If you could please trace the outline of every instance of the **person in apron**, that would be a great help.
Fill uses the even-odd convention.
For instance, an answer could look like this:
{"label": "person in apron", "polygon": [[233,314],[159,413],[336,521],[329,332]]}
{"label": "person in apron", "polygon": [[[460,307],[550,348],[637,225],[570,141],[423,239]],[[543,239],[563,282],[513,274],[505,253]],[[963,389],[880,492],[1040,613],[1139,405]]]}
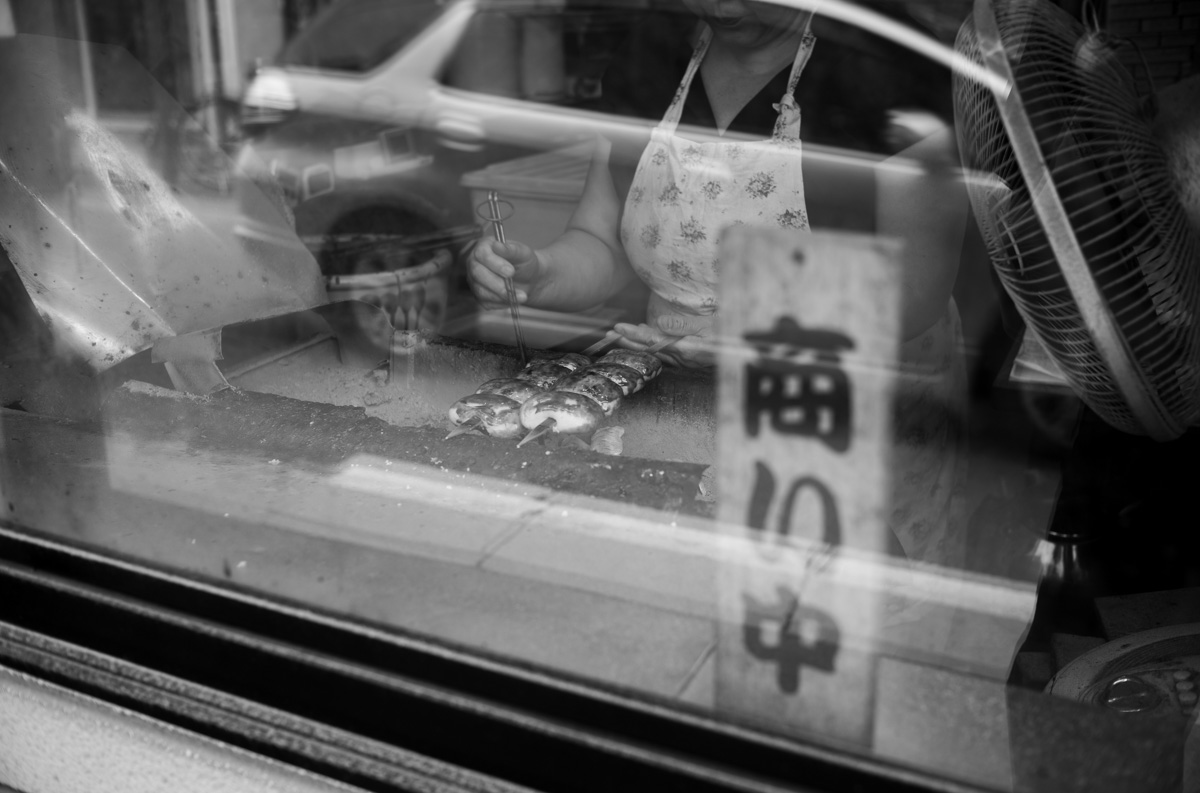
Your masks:
{"label": "person in apron", "polygon": [[[467,271],[476,295],[486,307],[506,305],[505,277],[512,277],[521,303],[567,311],[590,307],[618,291],[635,275],[650,288],[645,324],[617,324],[621,346],[640,350],[668,336],[680,339],[658,355],[669,363],[684,367],[707,366],[716,361],[709,340],[717,307],[718,251],[722,229],[741,224],[809,231],[801,165],[801,110],[793,96],[817,43],[811,29],[811,13],[758,4],[707,0],[693,8],[703,21],[682,81],[642,156],[622,205],[609,170],[607,141],[600,139],[581,202],[564,236],[536,252],[520,242],[485,239],[475,249]],[[947,287],[937,318],[902,343],[903,377],[895,415],[897,470],[891,525],[900,553],[914,559],[961,567],[964,550],[962,531],[951,531],[956,490],[962,483],[962,410],[966,395],[965,371],[959,351],[960,323]],[[740,108],[786,66],[784,56],[792,61],[786,90],[774,105],[777,116],[770,139],[759,141],[720,138]],[[695,141],[677,134],[682,108],[698,74],[712,104],[718,137]]]}

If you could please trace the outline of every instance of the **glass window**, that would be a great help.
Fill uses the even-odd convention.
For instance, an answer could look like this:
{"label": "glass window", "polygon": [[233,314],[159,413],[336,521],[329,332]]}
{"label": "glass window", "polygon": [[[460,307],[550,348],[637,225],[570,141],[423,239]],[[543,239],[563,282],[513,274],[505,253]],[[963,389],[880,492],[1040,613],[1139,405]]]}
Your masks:
{"label": "glass window", "polygon": [[[321,641],[313,659],[348,698],[376,685],[413,646],[515,687],[496,697],[552,721],[549,692],[571,698],[608,736],[711,768],[703,735],[742,746],[735,774],[777,776],[772,753],[916,787],[1003,790],[1177,790],[1194,754],[1196,556],[1186,520],[1195,448],[1197,370],[1194,50],[1199,13],[1114,0],[1104,10],[1034,2],[738,2],[621,0],[392,2],[345,0],[328,5],[271,59],[290,18],[245,1],[190,5],[158,71],[145,62],[142,34],[158,12],[143,1],[81,10],[108,42],[81,60],[77,43],[21,32],[30,5],[12,0],[19,35],[0,38],[0,207],[0,546],[2,578],[63,554],[56,575],[94,585],[93,562],[145,576],[128,594],[166,611],[187,605],[166,583],[229,605],[206,613],[247,640]],[[295,709],[422,753],[420,731],[373,734],[347,709],[306,688]],[[48,606],[39,618],[99,654],[120,650]],[[538,788],[526,757],[487,771]],[[232,664],[212,696],[255,696]],[[483,701],[478,676],[429,685]],[[221,76],[259,62],[239,96]],[[155,110],[146,135],[118,112]],[[690,737],[641,732],[653,716]],[[240,617],[251,602],[288,624]],[[0,625],[19,611],[0,597]],[[272,662],[245,667],[269,680]]]}
{"label": "glass window", "polygon": [[597,4],[593,3],[539,4],[498,3],[492,4],[475,15],[457,47],[445,77],[447,86],[499,96],[517,97],[538,102],[589,106],[601,98],[603,73],[624,40],[651,16],[649,9],[630,3]]}
{"label": "glass window", "polygon": [[278,61],[285,65],[354,73],[362,73],[375,68],[393,55],[440,13],[442,6],[436,2],[404,2],[400,0],[343,0],[328,7],[299,32],[284,48]]}

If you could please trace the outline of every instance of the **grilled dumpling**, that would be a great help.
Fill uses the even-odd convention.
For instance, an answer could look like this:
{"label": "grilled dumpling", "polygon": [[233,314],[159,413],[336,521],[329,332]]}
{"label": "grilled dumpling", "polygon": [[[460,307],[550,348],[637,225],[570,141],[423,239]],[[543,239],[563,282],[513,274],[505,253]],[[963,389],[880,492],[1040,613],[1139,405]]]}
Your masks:
{"label": "grilled dumpling", "polygon": [[585,371],[602,375],[616,384],[626,396],[640,390],[644,385],[646,378],[637,370],[625,365],[613,362],[598,362],[588,367]]}
{"label": "grilled dumpling", "polygon": [[648,381],[657,376],[663,370],[662,362],[654,355],[639,351],[620,349],[608,352],[599,361],[622,364],[638,371]]}
{"label": "grilled dumpling", "polygon": [[558,382],[572,373],[570,369],[551,361],[540,361],[532,363],[514,377],[533,383],[542,390],[552,390]]}
{"label": "grilled dumpling", "polygon": [[619,404],[623,394],[622,388],[613,381],[599,373],[584,370],[569,377],[559,383],[556,387],[556,391],[581,394],[595,401],[601,408],[606,416],[611,416]]}
{"label": "grilled dumpling", "polygon": [[604,418],[604,411],[595,401],[586,396],[571,392],[556,391],[533,397],[520,407],[520,421],[525,428],[531,430],[547,426],[551,432],[573,434],[589,434],[595,431]]}
{"label": "grilled dumpling", "polygon": [[592,364],[592,360],[587,356],[577,353],[566,353],[553,360],[559,365],[569,369],[574,373]]}
{"label": "grilled dumpling", "polygon": [[520,417],[521,403],[498,394],[473,394],[457,401],[450,407],[448,414],[450,421],[456,426],[460,426],[474,419],[478,422],[478,428],[493,437],[504,438],[518,437],[522,432]]}
{"label": "grilled dumpling", "polygon": [[486,382],[480,386],[476,393],[481,394],[495,394],[507,397],[517,402],[522,403],[532,397],[545,391],[529,380],[514,378],[498,378]]}

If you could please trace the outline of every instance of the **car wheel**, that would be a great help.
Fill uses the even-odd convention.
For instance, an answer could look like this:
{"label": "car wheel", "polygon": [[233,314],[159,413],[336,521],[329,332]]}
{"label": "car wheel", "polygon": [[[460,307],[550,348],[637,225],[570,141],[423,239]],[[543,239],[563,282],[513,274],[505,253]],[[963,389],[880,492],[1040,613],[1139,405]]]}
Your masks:
{"label": "car wheel", "polygon": [[374,207],[354,211],[335,222],[322,241],[318,258],[322,272],[327,275],[360,275],[400,269],[420,262],[420,257],[432,255],[431,251],[414,250],[404,244],[406,238],[435,231],[438,226],[426,219],[401,210],[385,207]]}
{"label": "car wheel", "polygon": [[[319,261],[332,297],[337,294],[376,306],[384,313],[356,313],[356,321],[360,329],[376,348],[386,349],[396,343],[404,344],[413,340],[408,336],[394,338],[392,329],[438,331],[444,318],[448,296],[448,264],[453,261],[449,249],[435,250],[409,243],[412,237],[437,231],[437,226],[422,218],[391,209],[380,208],[359,211],[340,220],[326,236],[320,249]],[[409,274],[395,279],[371,277],[381,273],[409,270]]]}

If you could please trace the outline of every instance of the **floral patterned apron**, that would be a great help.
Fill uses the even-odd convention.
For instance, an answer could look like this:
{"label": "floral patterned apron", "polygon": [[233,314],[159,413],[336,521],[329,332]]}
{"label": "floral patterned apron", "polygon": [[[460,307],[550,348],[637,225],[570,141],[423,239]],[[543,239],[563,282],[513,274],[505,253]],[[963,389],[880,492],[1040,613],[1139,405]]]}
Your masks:
{"label": "floral patterned apron", "polygon": [[694,142],[675,135],[689,89],[711,42],[712,30],[705,27],[677,91],[661,123],[655,129],[635,173],[622,218],[621,238],[632,267],[651,289],[647,323],[675,336],[694,333],[711,325],[716,306],[718,244],[721,230],[735,224],[755,224],[805,230],[809,229],[800,164],[800,111],[793,94],[816,40],[806,26],[790,75],[787,90],[776,106],[779,115],[770,141],[724,141]]}
{"label": "floral patterned apron", "polygon": [[[705,27],[674,98],[639,163],[626,201],[620,236],[632,267],[651,289],[646,323],[674,336],[695,333],[711,326],[716,309],[719,236],[730,225],[747,224],[807,231],[809,227],[800,162],[801,111],[793,95],[816,40],[807,26],[796,54],[785,94],[775,106],[779,114],[770,140],[694,142],[676,135],[684,101],[711,42],[712,30]],[[952,300],[942,318],[924,333],[901,346],[901,379],[894,414],[894,487],[890,525],[907,558],[961,567],[965,552],[960,490],[965,482],[963,418],[966,395],[966,376],[960,350],[961,324]]]}

